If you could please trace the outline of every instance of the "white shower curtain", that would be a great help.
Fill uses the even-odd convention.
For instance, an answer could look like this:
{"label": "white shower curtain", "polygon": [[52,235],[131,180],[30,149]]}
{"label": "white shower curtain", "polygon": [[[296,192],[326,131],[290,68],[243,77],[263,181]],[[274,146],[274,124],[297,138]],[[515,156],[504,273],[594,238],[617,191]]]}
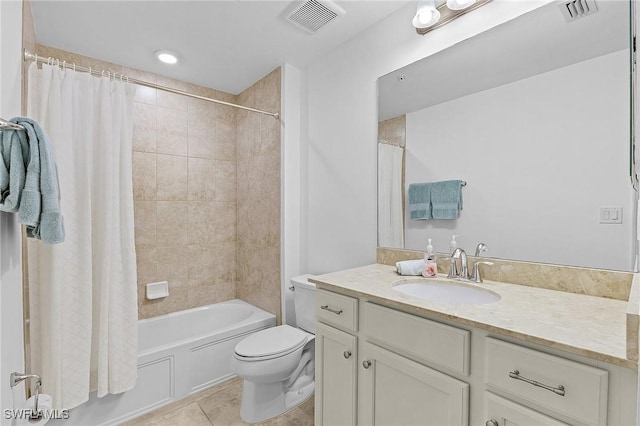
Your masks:
{"label": "white shower curtain", "polygon": [[58,169],[61,192],[61,206],[66,228],[66,240],[63,244],[49,245],[29,239],[27,244],[29,291],[31,370],[42,376],[43,391],[53,396],[54,408],[72,408],[86,401],[90,391],[97,390],[98,396],[126,391],[135,385],[137,374],[137,294],[132,181],[132,142],[134,86],[106,76],[101,78],[44,64],[40,70],[32,62],[28,75],[28,115],[38,121],[49,135]]}
{"label": "white shower curtain", "polygon": [[404,248],[403,203],[403,188],[402,186],[404,149],[400,147],[382,143],[378,143],[378,244],[380,247],[395,248]]}

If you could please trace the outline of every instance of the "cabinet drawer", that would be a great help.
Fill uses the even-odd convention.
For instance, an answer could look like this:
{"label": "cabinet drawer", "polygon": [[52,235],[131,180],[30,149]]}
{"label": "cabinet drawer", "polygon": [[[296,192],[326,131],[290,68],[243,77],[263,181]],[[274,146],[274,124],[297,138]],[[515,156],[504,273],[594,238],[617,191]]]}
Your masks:
{"label": "cabinet drawer", "polygon": [[367,302],[364,306],[364,327],[367,338],[398,353],[406,355],[416,360],[468,376],[469,372],[470,340],[470,332],[413,315],[401,312]]}
{"label": "cabinet drawer", "polygon": [[485,359],[485,383],[490,387],[501,390],[507,394],[529,402],[533,405],[544,408],[589,425],[605,425],[607,413],[608,373],[606,371],[516,345],[487,337]]}
{"label": "cabinet drawer", "polygon": [[523,406],[495,395],[489,392],[485,392],[485,411],[486,425],[491,425],[496,424],[500,426],[510,425],[529,426],[568,426],[567,424],[552,418]]}
{"label": "cabinet drawer", "polygon": [[316,295],[316,316],[318,321],[329,324],[348,331],[357,332],[358,328],[357,320],[358,318],[358,299],[327,291],[318,289]]}

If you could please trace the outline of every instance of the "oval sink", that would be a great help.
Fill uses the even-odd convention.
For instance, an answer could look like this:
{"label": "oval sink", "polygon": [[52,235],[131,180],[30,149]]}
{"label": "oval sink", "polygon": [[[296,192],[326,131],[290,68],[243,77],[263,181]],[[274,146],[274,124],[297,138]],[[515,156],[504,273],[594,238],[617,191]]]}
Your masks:
{"label": "oval sink", "polygon": [[440,303],[471,304],[487,304],[496,302],[502,299],[500,295],[492,291],[486,289],[451,281],[440,281],[415,279],[417,280],[404,280],[393,284],[393,289],[399,292],[416,297]]}

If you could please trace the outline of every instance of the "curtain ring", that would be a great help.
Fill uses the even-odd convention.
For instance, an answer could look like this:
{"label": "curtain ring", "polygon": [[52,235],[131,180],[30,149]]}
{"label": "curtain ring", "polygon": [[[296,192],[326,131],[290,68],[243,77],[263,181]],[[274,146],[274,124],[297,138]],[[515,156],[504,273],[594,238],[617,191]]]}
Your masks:
{"label": "curtain ring", "polygon": [[65,68],[66,70],[66,61],[63,61],[62,67],[64,71]]}
{"label": "curtain ring", "polygon": [[38,56],[36,52],[35,56],[35,60],[36,66],[38,61]]}
{"label": "curtain ring", "polygon": [[73,70],[75,73],[76,69],[76,65],[74,61],[73,66]]}
{"label": "curtain ring", "polygon": [[58,59],[56,59],[56,66],[60,67],[60,60]]}

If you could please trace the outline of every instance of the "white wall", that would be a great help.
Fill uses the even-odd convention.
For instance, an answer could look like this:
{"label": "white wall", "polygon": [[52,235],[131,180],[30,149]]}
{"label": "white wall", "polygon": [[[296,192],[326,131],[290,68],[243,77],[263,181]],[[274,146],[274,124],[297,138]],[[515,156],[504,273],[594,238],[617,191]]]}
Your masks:
{"label": "white wall", "polygon": [[291,277],[301,274],[301,172],[300,163],[301,159],[300,146],[301,131],[300,122],[301,93],[301,74],[299,69],[292,65],[286,63],[282,66],[281,79],[281,156],[282,172],[285,177],[282,181],[281,249],[282,309],[282,324],[295,325],[295,314],[293,302],[293,292],[289,290]]}
{"label": "white wall", "polygon": [[376,150],[377,114],[376,78],[545,4],[549,1],[521,1],[495,0],[487,5],[425,36],[418,36],[411,24],[416,5],[412,2],[326,56],[309,65],[306,70],[306,104],[303,108],[303,182],[306,182],[302,212],[303,240],[305,248],[303,268],[312,273],[321,273],[375,262],[376,238]]}
{"label": "white wall", "polygon": [[[407,114],[406,183],[460,179],[469,183],[463,189],[464,208],[459,219],[418,221],[406,219],[407,248],[423,250],[428,238],[432,238],[436,251],[447,252],[452,233],[460,235],[458,246],[470,253],[481,240],[490,248],[487,256],[622,270],[630,270],[632,220],[631,189],[628,176],[629,117],[628,51],[623,50]],[[623,206],[623,224],[599,224],[599,206]]]}
{"label": "white wall", "polygon": [[[12,408],[12,393],[9,384],[9,376],[12,371],[24,372],[22,294],[21,267],[21,244],[20,227],[14,214],[0,213],[0,397],[2,410]],[[7,119],[20,115],[21,110],[22,2],[18,1],[0,1],[0,84],[0,117]],[[16,396],[24,398],[24,388],[22,384],[16,390]],[[2,411],[2,424],[13,424],[13,421],[5,419]]]}

